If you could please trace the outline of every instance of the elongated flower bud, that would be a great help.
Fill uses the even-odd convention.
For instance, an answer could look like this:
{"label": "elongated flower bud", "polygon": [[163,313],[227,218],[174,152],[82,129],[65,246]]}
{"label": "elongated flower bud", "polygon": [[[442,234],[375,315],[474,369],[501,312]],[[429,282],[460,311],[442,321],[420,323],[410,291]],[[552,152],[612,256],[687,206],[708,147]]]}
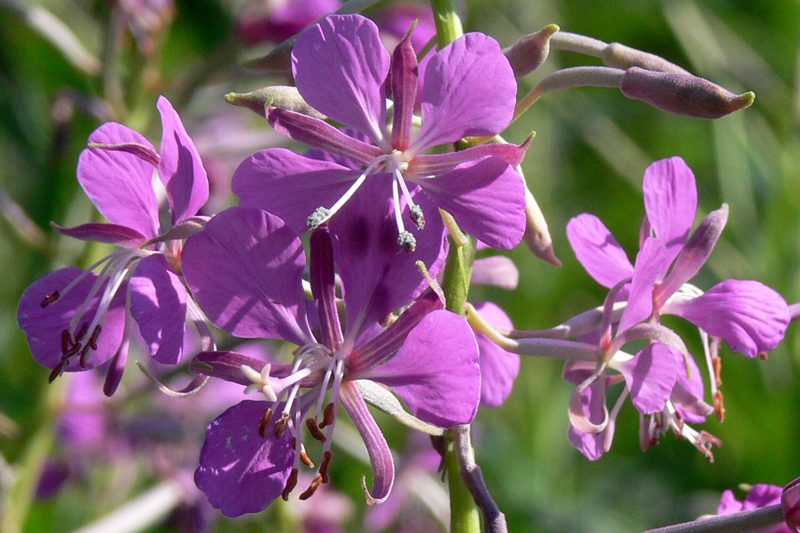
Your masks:
{"label": "elongated flower bud", "polygon": [[247,93],[229,93],[225,95],[226,102],[238,106],[247,108],[266,118],[266,108],[270,105],[278,108],[285,109],[321,119],[327,118],[312,107],[306,102],[295,87],[287,86],[271,86]]}
{"label": "elongated flower bud", "polygon": [[641,100],[663,110],[676,114],[700,118],[715,119],[748,107],[753,103],[755,96],[752,92],[736,95],[707,80],[690,75],[649,71],[638,67],[632,67],[625,72],[620,83],[620,89],[627,98]]}
{"label": "elongated flower bud", "polygon": [[509,61],[514,72],[515,77],[522,77],[535,70],[544,63],[549,54],[550,48],[550,37],[560,29],[556,24],[550,24],[538,32],[521,37],[519,40],[509,47],[503,50],[504,54]]}
{"label": "elongated flower bud", "polygon": [[646,52],[615,42],[609,44],[602,50],[601,55],[604,64],[610,67],[619,68],[627,70],[633,67],[639,67],[647,70],[668,73],[690,75],[689,72],[659,56]]}

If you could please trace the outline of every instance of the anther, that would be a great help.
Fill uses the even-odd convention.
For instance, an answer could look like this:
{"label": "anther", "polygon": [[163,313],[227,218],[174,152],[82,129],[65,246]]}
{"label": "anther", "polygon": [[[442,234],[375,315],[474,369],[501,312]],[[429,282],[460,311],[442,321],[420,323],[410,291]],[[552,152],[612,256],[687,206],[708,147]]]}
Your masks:
{"label": "anther", "polygon": [[66,360],[80,352],[82,348],[82,343],[77,342],[62,354],[62,361]]}
{"label": "anther", "polygon": [[326,483],[326,484],[330,482],[330,478],[328,474],[328,470],[330,462],[331,462],[332,454],[330,451],[325,451],[323,460],[319,470],[319,474],[321,475],[322,483]]}
{"label": "anther", "polygon": [[59,290],[55,290],[46,296],[41,303],[41,307],[44,308],[58,300],[60,296]]}
{"label": "anther", "polygon": [[74,343],[68,330],[66,329],[62,331],[61,342],[62,354],[66,353],[70,346]]}
{"label": "anther", "polygon": [[759,358],[766,361],[768,359],[768,355],[766,351],[762,352],[761,351],[758,355]]}
{"label": "anther", "polygon": [[88,330],[89,324],[88,322],[84,321],[75,337],[76,340],[79,340],[83,338],[86,334]]}
{"label": "anther", "polygon": [[319,207],[307,218],[307,227],[310,229],[315,229],[331,216],[331,211],[324,207]]}
{"label": "anther", "polygon": [[713,400],[715,409],[715,413],[719,421],[722,422],[724,421],[724,415],[725,411],[723,401],[723,396],[722,391],[718,390],[714,393]]}
{"label": "anther", "polygon": [[321,429],[333,423],[334,419],[334,407],[332,403],[328,403],[325,408],[323,414],[323,421],[319,424],[319,428]]}
{"label": "anther", "polygon": [[273,415],[273,411],[271,407],[268,407],[266,410],[259,423],[258,428],[259,435],[263,438],[267,437],[266,436],[266,430],[270,423],[272,419]]}
{"label": "anther", "polygon": [[324,434],[321,432],[314,419],[310,418],[306,418],[306,426],[308,430],[312,437],[321,442],[325,442],[327,440]]}
{"label": "anther", "polygon": [[300,453],[300,458],[301,462],[310,468],[314,468],[314,466],[315,466],[313,462],[305,451],[306,450],[301,450]]}
{"label": "anther", "polygon": [[54,368],[50,374],[48,380],[49,383],[51,383],[63,373],[64,365],[63,366],[63,361],[60,361]]}
{"label": "anther", "polygon": [[716,384],[717,388],[722,386],[721,372],[722,368],[722,360],[720,356],[712,357],[712,364],[715,376]]}
{"label": "anther", "polygon": [[420,206],[416,204],[411,207],[409,211],[411,219],[415,224],[418,230],[423,230],[426,222],[425,217]]}
{"label": "anther", "polygon": [[80,364],[81,368],[85,368],[90,356],[90,349],[92,348],[89,343],[82,348],[80,358]]}
{"label": "anther", "polygon": [[406,231],[402,231],[399,235],[397,241],[400,246],[407,252],[414,252],[416,248],[416,240],[412,233]]}
{"label": "anther", "polygon": [[288,424],[290,416],[289,413],[283,413],[282,418],[275,422],[274,430],[274,434],[277,439],[280,439],[288,428]]}
{"label": "anther", "polygon": [[295,487],[297,483],[298,474],[298,470],[295,468],[293,468],[288,479],[285,487],[281,495],[284,501],[288,501],[288,497],[291,492]]}
{"label": "anther", "polygon": [[313,479],[308,489],[299,496],[299,500],[305,500],[311,497],[316,491],[322,482],[322,478],[318,473]]}
{"label": "anther", "polygon": [[102,325],[97,325],[93,331],[91,336],[88,342],[89,346],[94,350],[97,350],[97,344],[96,344],[102,330]]}

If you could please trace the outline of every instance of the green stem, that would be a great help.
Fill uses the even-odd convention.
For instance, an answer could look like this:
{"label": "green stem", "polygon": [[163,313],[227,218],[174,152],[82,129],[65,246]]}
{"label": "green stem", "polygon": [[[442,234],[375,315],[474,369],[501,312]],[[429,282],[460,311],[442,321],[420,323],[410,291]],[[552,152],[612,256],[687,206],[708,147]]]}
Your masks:
{"label": "green stem", "polygon": [[445,46],[463,35],[463,30],[458,8],[457,0],[431,0],[438,37],[439,49]]}
{"label": "green stem", "polygon": [[744,533],[761,531],[784,522],[782,506],[779,504],[740,512],[734,514],[717,516],[680,524],[673,525],[648,531],[644,533]]}
{"label": "green stem", "polygon": [[451,523],[450,533],[472,533],[481,531],[479,510],[469,490],[465,484],[460,474],[460,466],[455,447],[451,442],[448,448],[446,456],[446,465],[450,498]]}

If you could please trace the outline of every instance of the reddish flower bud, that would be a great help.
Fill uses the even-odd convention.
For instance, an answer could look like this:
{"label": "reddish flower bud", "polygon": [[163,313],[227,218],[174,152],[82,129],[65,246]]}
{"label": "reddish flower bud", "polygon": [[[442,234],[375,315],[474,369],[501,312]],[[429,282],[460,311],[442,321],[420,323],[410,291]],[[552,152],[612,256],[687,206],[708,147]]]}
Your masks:
{"label": "reddish flower bud", "polygon": [[527,35],[521,38],[511,46],[503,50],[504,54],[509,61],[514,72],[515,77],[521,77],[535,70],[542,65],[549,55],[550,47],[550,38],[555,32],[559,31],[559,27],[554,24],[550,24],[538,32]]}

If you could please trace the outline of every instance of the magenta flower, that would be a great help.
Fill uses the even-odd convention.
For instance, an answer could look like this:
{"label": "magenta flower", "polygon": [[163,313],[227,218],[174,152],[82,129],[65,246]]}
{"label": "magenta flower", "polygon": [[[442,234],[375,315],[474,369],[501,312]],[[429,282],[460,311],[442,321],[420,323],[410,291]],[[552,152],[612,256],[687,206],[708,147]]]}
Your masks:
{"label": "magenta flower", "polygon": [[[296,483],[301,462],[313,467],[302,442],[302,425],[322,444],[322,459],[310,487],[300,497],[309,498],[321,483],[328,482],[332,435],[340,405],[345,407],[366,442],[373,468],[373,488],[367,491],[368,502],[377,503],[388,497],[394,480],[394,465],[389,447],[366,406],[363,393],[372,399],[388,394],[384,388],[369,384],[370,380],[391,387],[421,422],[441,427],[470,422],[477,411],[480,389],[477,343],[465,319],[443,310],[441,301],[429,290],[386,329],[377,323],[391,311],[409,302],[403,279],[410,276],[414,257],[388,252],[393,238],[384,231],[382,212],[377,220],[369,203],[346,205],[335,222],[345,225],[352,238],[345,243],[331,242],[325,225],[311,235],[310,278],[320,333],[316,338],[309,325],[309,312],[301,281],[306,261],[301,243],[290,228],[271,214],[252,208],[233,208],[212,218],[204,230],[188,239],[183,256],[183,269],[188,285],[212,322],[235,336],[286,340],[299,346],[292,365],[271,364],[234,352],[202,352],[192,365],[196,371],[243,384],[264,394],[268,401],[244,401],[230,408],[209,426],[195,479],[212,504],[228,516],[261,511],[280,495],[286,499]],[[334,257],[339,268],[347,327],[342,333],[335,300]]]}
{"label": "magenta flower", "polygon": [[[78,181],[109,223],[90,223],[72,228],[53,227],[63,234],[83,240],[115,244],[122,247],[85,271],[71,267],[54,272],[32,284],[22,296],[18,310],[18,321],[27,336],[34,358],[39,364],[52,369],[51,380],[64,371],[78,371],[99,366],[116,355],[110,371],[107,392],[115,389],[127,356],[127,343],[123,343],[126,313],[128,307],[155,360],[167,364],[177,364],[182,358],[188,295],[180,277],[181,240],[198,227],[193,218],[208,199],[208,181],[199,156],[178,115],[166,99],[162,96],[158,102],[163,128],[161,154],[140,134],[120,124],[107,122],[90,135],[88,148],[81,153],[78,166]],[[156,171],[166,189],[173,229],[161,233],[158,202],[151,182]],[[91,271],[101,267],[99,275]]]}
{"label": "magenta flower", "polygon": [[[728,490],[724,491],[717,512],[718,515],[725,515],[752,510],[774,505],[781,504],[781,500],[784,489],[778,486],[765,484],[755,484],[750,490],[742,501],[737,500],[732,490]],[[758,530],[758,533],[788,533],[791,531],[785,522],[762,529]]]}
{"label": "magenta flower", "polygon": [[[281,148],[264,149],[243,162],[232,181],[233,190],[241,199],[240,206],[259,207],[284,218],[288,226],[300,233],[333,217],[367,182],[378,178],[385,185],[377,198],[390,198],[394,206],[395,236],[402,247],[413,251],[417,238],[406,229],[405,213],[419,231],[426,223],[425,213],[435,213],[437,206],[451,213],[465,231],[498,248],[508,249],[519,243],[525,229],[524,181],[512,167],[521,162],[526,148],[513,145],[485,145],[446,154],[424,155],[425,149],[453,143],[466,136],[495,135],[509,125],[515,104],[516,83],[509,65],[496,41],[480,33],[469,33],[433,55],[426,69],[421,101],[422,126],[415,138],[412,132],[418,63],[408,36],[397,46],[392,57],[379,40],[378,29],[373,22],[359,15],[331,16],[299,35],[292,54],[296,87],[308,103],[333,120],[355,129],[356,137],[345,134],[325,121],[276,107],[267,108],[269,123],[291,138],[348,160],[356,169],[332,161],[315,160]],[[387,91],[392,93],[392,129],[387,129]],[[441,221],[429,216],[427,230],[441,233]]]}

